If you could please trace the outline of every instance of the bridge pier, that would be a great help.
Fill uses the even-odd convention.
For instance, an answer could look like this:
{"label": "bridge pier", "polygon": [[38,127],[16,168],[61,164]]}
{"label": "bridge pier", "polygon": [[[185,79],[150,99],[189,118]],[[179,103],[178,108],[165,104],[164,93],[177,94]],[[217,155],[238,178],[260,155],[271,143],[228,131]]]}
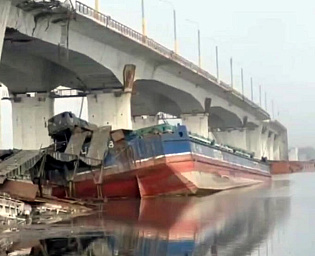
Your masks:
{"label": "bridge pier", "polygon": [[7,0],[1,0],[0,3],[0,61],[1,59],[2,51],[4,40],[5,33],[6,29],[7,22],[10,12],[11,5],[11,1]]}
{"label": "bridge pier", "polygon": [[183,114],[181,115],[182,123],[184,126],[185,124],[189,132],[193,133],[191,134],[196,134],[203,137],[208,138],[210,137],[208,120],[209,114],[207,113],[194,113],[190,114]]}
{"label": "bridge pier", "polygon": [[92,94],[87,96],[88,106],[88,110],[89,122],[93,123],[99,126],[112,126],[112,129],[132,129],[131,106],[131,92],[124,92],[120,93],[98,93]]}
{"label": "bridge pier", "polygon": [[267,150],[269,151],[267,155],[267,158],[270,160],[274,160],[274,146],[275,134],[273,132],[269,132],[267,142]]}
{"label": "bridge pier", "polygon": [[133,129],[139,129],[156,125],[158,124],[158,117],[156,116],[133,116],[132,121],[133,121],[132,124]]}
{"label": "bridge pier", "polygon": [[280,160],[280,137],[279,135],[275,135],[274,144],[273,150],[274,160]]}
{"label": "bridge pier", "polygon": [[239,148],[245,150],[247,150],[247,147],[246,134],[245,130],[234,130],[230,131],[227,131],[213,132],[215,138],[218,143],[223,144],[229,145],[233,147]]}
{"label": "bridge pier", "polygon": [[279,136],[279,159],[282,160],[288,160],[288,137],[286,129],[284,132],[283,130]]}
{"label": "bridge pier", "polygon": [[246,138],[247,150],[255,153],[255,158],[259,159],[263,156],[264,156],[263,150],[265,147],[266,142],[267,138],[267,131],[262,127],[264,126],[260,125],[258,127],[246,130]]}
{"label": "bridge pier", "polygon": [[22,95],[18,95],[13,98],[12,105],[13,136],[13,144],[14,148],[23,149],[38,149],[41,147],[45,147],[51,144],[51,140],[48,134],[48,121],[54,114],[54,100],[48,97],[47,94],[37,94],[33,97],[29,97],[26,93]]}

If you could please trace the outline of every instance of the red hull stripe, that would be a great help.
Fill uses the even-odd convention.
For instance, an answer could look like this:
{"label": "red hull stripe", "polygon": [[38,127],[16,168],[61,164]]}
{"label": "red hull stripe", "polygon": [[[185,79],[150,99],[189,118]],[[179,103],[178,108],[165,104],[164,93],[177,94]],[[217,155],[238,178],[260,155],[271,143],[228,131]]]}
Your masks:
{"label": "red hull stripe", "polygon": [[[202,190],[211,190],[211,185],[209,186],[204,180],[212,181],[214,190],[223,190],[252,184],[270,179],[270,174],[264,171],[235,164],[202,155],[187,153],[182,154],[175,154],[150,158],[135,162],[128,170],[119,170],[118,166],[109,167],[104,171],[103,178],[99,179],[100,172],[98,169],[92,172],[79,173],[75,178],[75,189],[78,197],[95,197],[97,189],[94,181],[97,180],[102,180],[102,191],[104,196],[111,197],[129,197],[166,195],[175,194],[194,194],[198,193]],[[220,182],[224,181],[229,185],[218,187],[215,183],[216,181]],[[203,187],[198,187],[199,183]]]}

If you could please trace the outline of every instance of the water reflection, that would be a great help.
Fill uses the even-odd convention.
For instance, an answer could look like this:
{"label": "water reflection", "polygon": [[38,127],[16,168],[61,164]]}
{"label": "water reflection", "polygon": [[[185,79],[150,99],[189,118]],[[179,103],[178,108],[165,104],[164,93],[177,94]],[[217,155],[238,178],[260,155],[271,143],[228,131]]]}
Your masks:
{"label": "water reflection", "polygon": [[12,235],[11,233],[2,240],[11,241],[7,247],[9,255],[41,255],[45,256],[82,255],[97,256],[101,255],[110,256],[114,255],[165,256],[244,255],[265,255],[260,249],[277,227],[283,225],[290,215],[290,197],[284,196],[289,194],[290,183],[286,180],[279,180],[261,187],[253,187],[229,191],[202,198],[190,197],[149,199],[138,201],[114,201],[106,204],[97,212],[90,216],[79,217],[67,222],[59,223],[48,228],[40,226],[35,226]]}

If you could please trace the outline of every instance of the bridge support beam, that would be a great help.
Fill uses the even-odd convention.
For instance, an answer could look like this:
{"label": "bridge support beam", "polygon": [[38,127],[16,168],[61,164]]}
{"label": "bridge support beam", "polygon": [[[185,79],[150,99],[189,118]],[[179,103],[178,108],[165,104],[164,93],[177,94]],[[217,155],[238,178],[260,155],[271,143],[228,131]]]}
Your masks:
{"label": "bridge support beam", "polygon": [[231,131],[225,131],[217,132],[213,132],[213,134],[217,142],[221,144],[225,144],[234,147],[239,148],[245,150],[247,150],[246,135],[246,131],[244,130],[233,130]]}
{"label": "bridge support beam", "polygon": [[156,116],[133,116],[132,121],[133,121],[132,123],[133,129],[139,129],[156,125],[158,124],[158,117]]}
{"label": "bridge support beam", "polygon": [[11,1],[7,0],[1,0],[0,3],[0,61],[1,59],[2,51],[4,40],[5,33],[6,29],[7,21],[10,13]]}
{"label": "bridge support beam", "polygon": [[14,148],[23,149],[38,149],[42,147],[46,147],[51,144],[51,140],[48,134],[48,121],[54,114],[54,100],[50,98],[45,94],[37,94],[33,97],[28,97],[30,96],[26,95],[18,95],[13,98],[12,105],[13,134],[13,144]]}
{"label": "bridge support beam", "polygon": [[206,138],[209,138],[210,135],[209,130],[208,120],[209,114],[207,113],[195,113],[191,114],[183,114],[181,115],[182,123],[184,126],[185,124],[189,132],[193,133]]}
{"label": "bridge support beam", "polygon": [[99,126],[106,126],[111,125],[113,129],[132,129],[131,106],[131,92],[124,92],[122,93],[100,93],[92,94],[87,96],[88,104],[88,110],[89,122],[93,123]]}

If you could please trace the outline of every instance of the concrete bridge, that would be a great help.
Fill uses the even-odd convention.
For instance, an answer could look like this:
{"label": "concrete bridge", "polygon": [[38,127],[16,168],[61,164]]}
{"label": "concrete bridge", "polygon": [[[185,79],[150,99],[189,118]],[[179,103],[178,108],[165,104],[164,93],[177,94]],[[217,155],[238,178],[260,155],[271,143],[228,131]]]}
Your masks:
{"label": "concrete bridge", "polygon": [[[48,119],[53,115],[53,106],[56,95],[51,91],[60,85],[79,90],[81,96],[87,97],[88,105],[89,121],[99,125],[112,125],[114,129],[119,128],[131,129],[157,123],[156,115],[160,112],[166,113],[179,117],[192,133],[215,139],[219,142],[255,152],[257,158],[265,156],[271,159],[287,159],[287,130],[279,122],[271,120],[270,115],[257,105],[226,84],[199,67],[149,38],[79,2],[74,4],[51,1],[39,2],[16,0],[1,0],[0,5],[0,55],[1,59],[0,70],[0,81],[9,87],[12,105],[14,146],[19,148],[34,149],[51,143],[46,128]],[[31,98],[28,92],[37,92]],[[145,121],[143,115],[149,116]]]}

